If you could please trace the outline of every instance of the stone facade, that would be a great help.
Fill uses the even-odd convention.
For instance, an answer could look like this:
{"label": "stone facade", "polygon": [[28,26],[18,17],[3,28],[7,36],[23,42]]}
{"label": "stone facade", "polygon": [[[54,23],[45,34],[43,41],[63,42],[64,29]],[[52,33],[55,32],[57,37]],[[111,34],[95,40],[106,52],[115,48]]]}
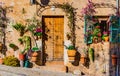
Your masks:
{"label": "stone facade", "polygon": [[[18,45],[20,49],[17,51],[23,50],[24,48],[24,46],[19,44],[20,43],[16,40],[20,37],[18,32],[11,27],[11,24],[17,23],[16,22],[25,24],[25,20],[28,19],[29,19],[35,16],[36,17],[40,20],[42,20],[42,16],[47,16],[47,15],[51,16],[55,16],[60,15],[64,16],[64,44],[67,40],[66,37],[66,33],[69,32],[69,29],[67,25],[68,21],[67,16],[66,18],[65,12],[64,12],[59,8],[55,8],[55,9],[53,12],[50,7],[49,7],[42,12],[40,12],[41,6],[39,5],[32,5],[30,4],[30,0],[0,0],[1,3],[2,1],[2,6],[5,7],[12,7],[7,9],[7,13],[6,15],[10,21],[11,22],[7,23],[6,34],[6,39],[7,53],[5,54],[9,54],[9,53],[13,54],[14,51],[10,48],[9,48],[8,44],[12,42]],[[47,4],[52,5],[54,3],[64,3],[68,2],[68,3],[72,4],[73,7],[76,8],[76,18],[77,16],[76,22],[75,22],[77,26],[74,28],[76,28],[75,32],[76,38],[76,46],[79,48],[84,48],[82,47],[87,45],[84,42],[84,21],[80,20],[81,12],[80,12],[83,7],[87,4],[87,0],[49,0],[51,1],[47,0],[50,2]],[[103,44],[100,44],[102,47],[104,49],[99,51],[95,50],[96,55],[98,53],[100,55],[100,59],[96,60],[95,61],[94,63],[90,63],[90,65],[89,69],[90,73],[88,74],[93,74],[90,76],[104,76],[106,73],[106,76],[109,76],[109,71],[110,67],[109,66],[110,60],[110,56],[109,49],[110,47],[108,42],[104,42]],[[102,7],[97,7],[96,9],[97,13],[94,15],[99,16],[109,16],[111,14],[115,14],[115,9],[109,6],[110,5],[116,6],[116,1],[114,0],[91,0],[95,3],[101,3],[101,5]],[[64,57],[64,61],[66,65],[70,62],[69,61],[66,54],[66,50],[64,47],[64,53],[65,53]],[[104,75],[102,72],[104,69],[106,72]],[[39,0],[38,1],[38,3],[41,3],[42,0]],[[98,45],[91,45],[92,48],[92,46],[96,47]],[[25,12],[24,14],[23,12],[23,8]],[[29,35],[29,33],[25,34],[28,35]],[[34,45],[34,42],[31,44]],[[102,4],[103,2],[104,4],[104,6]],[[109,4],[107,5],[105,5],[105,4]],[[102,60],[103,58],[104,60],[104,61]],[[44,0],[42,1],[46,1]],[[84,73],[86,73],[85,71]]]}

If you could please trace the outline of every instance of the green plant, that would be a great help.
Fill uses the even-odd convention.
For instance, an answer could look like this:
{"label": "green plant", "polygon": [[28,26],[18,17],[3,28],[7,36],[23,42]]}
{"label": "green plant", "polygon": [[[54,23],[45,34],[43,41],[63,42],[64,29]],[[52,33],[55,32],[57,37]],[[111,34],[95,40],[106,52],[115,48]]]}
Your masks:
{"label": "green plant", "polygon": [[91,62],[94,62],[94,49],[93,48],[89,48],[88,54],[89,52],[89,58]]}
{"label": "green plant", "polygon": [[25,50],[29,50],[31,47],[31,38],[29,36],[25,36],[23,37],[23,41],[25,44]]}
{"label": "green plant", "polygon": [[10,47],[15,51],[15,50],[19,49],[18,46],[14,45],[16,44],[10,43],[9,46]]}
{"label": "green plant", "polygon": [[39,48],[38,47],[34,47],[33,46],[32,51],[39,51]]}
{"label": "green plant", "polygon": [[97,36],[99,32],[100,33],[101,32],[100,29],[96,28],[93,30],[93,34],[91,35],[96,36]]}
{"label": "green plant", "polygon": [[25,26],[20,23],[15,23],[17,24],[13,25],[13,29],[14,28],[18,31],[20,32],[20,36],[23,36],[24,35],[26,26]]}
{"label": "green plant", "polygon": [[75,46],[71,45],[66,48],[69,50],[75,50]]}
{"label": "green plant", "polygon": [[[37,35],[37,36],[42,36],[42,31],[40,33],[36,33],[36,30],[38,27],[42,27],[42,24],[40,20],[36,19],[36,17],[33,17],[33,18],[29,19],[26,20],[27,23],[27,30],[31,32],[32,35],[32,37],[35,44],[37,46],[38,46],[37,43],[35,39],[36,36],[35,35]],[[41,29],[41,30],[43,30]]]}
{"label": "green plant", "polygon": [[3,60],[3,64],[8,66],[12,66],[16,67],[20,66],[19,61],[16,57],[12,56],[7,56],[9,57],[5,57]]}

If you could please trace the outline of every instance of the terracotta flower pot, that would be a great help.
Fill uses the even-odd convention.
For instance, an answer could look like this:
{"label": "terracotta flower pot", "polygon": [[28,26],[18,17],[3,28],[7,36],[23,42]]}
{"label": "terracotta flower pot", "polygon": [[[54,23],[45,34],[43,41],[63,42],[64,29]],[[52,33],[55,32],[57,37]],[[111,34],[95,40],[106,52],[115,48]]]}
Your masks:
{"label": "terracotta flower pot", "polygon": [[37,52],[33,52],[32,55],[34,57],[35,57],[39,54]]}
{"label": "terracotta flower pot", "polygon": [[67,51],[68,55],[69,61],[74,61],[75,60],[76,50],[69,50]]}
{"label": "terracotta flower pot", "polygon": [[86,57],[85,56],[81,56],[80,61],[82,64],[85,64],[86,60]]}
{"label": "terracotta flower pot", "polygon": [[69,59],[69,61],[74,61],[75,59],[75,57],[68,57]]}
{"label": "terracotta flower pot", "polygon": [[67,52],[69,57],[74,57],[76,55],[76,51],[74,50],[68,50]]}
{"label": "terracotta flower pot", "polygon": [[105,36],[107,37],[104,37],[105,42],[108,42],[109,40],[109,36]]}
{"label": "terracotta flower pot", "polygon": [[20,60],[24,60],[24,54],[19,54],[19,58]]}
{"label": "terracotta flower pot", "polygon": [[32,57],[31,60],[32,62],[36,62],[37,61],[37,57]]}
{"label": "terracotta flower pot", "polygon": [[113,66],[117,65],[117,55],[112,55],[112,64]]}
{"label": "terracotta flower pot", "polygon": [[96,34],[100,37],[103,35],[100,33]]}
{"label": "terracotta flower pot", "polygon": [[3,58],[0,58],[0,64],[4,63],[3,62]]}

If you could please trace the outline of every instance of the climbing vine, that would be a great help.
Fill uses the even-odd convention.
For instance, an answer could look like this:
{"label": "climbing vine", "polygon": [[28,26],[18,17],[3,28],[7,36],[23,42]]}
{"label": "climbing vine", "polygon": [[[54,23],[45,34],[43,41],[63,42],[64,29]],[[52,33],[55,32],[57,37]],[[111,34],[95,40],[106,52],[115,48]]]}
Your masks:
{"label": "climbing vine", "polygon": [[67,17],[69,21],[68,20],[68,25],[70,29],[70,39],[73,45],[75,45],[75,9],[76,8],[72,7],[73,6],[68,3],[60,4],[55,3],[57,4],[52,4],[58,8],[60,8],[65,12]]}

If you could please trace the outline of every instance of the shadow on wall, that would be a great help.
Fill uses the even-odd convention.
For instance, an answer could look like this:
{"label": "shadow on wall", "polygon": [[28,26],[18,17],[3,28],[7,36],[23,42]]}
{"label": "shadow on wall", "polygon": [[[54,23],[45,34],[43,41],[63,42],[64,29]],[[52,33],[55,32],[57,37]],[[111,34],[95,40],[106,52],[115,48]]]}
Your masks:
{"label": "shadow on wall", "polygon": [[[75,58],[75,60],[72,64],[75,66],[79,66],[79,63],[81,58],[81,54],[78,52],[77,51]],[[85,63],[83,65],[88,68],[89,68],[90,62],[88,55],[87,56],[85,59]]]}
{"label": "shadow on wall", "polygon": [[47,0],[40,0],[41,2],[41,4],[45,5],[49,5],[47,4],[51,1]]}

